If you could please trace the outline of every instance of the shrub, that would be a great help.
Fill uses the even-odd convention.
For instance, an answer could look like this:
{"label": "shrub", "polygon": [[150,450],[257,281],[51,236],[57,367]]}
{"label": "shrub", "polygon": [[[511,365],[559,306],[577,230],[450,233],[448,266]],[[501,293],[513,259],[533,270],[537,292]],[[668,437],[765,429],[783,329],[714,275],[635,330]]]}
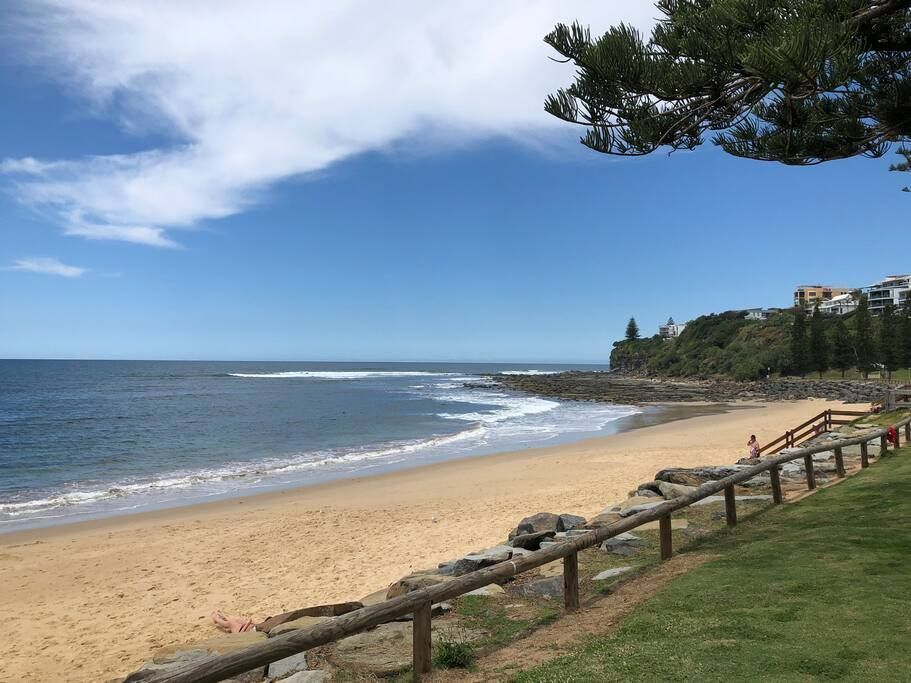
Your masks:
{"label": "shrub", "polygon": [[436,646],[433,655],[433,664],[439,668],[466,668],[470,666],[474,658],[474,647],[458,634],[449,633],[442,635]]}

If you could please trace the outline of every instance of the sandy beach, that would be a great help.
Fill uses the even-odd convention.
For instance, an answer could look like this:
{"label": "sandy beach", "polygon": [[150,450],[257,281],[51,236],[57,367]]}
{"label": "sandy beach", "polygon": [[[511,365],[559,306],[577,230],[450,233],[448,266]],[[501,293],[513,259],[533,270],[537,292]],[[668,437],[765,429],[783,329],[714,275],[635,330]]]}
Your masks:
{"label": "sandy beach", "polygon": [[366,478],[351,479],[308,488],[0,536],[0,616],[5,626],[0,681],[103,681],[136,669],[155,648],[216,634],[208,616],[214,608],[257,617],[323,602],[357,599],[410,572],[463,553],[500,542],[521,517],[540,511],[592,515],[665,467],[731,463],[745,454],[744,444],[752,432],[767,440],[835,403],[809,400],[774,404],[743,404],[729,413],[690,418],[572,444],[458,460]]}

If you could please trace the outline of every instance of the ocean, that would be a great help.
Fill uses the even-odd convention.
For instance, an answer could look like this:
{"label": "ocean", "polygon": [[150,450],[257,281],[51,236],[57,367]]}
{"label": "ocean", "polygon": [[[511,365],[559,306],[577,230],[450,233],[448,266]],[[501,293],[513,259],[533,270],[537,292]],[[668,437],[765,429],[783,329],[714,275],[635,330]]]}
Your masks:
{"label": "ocean", "polygon": [[559,401],[502,390],[464,386],[484,382],[484,374],[503,372],[544,373],[570,369],[607,369],[594,366],[424,363],[343,363],[0,360],[0,533],[23,529],[305,485],[449,459],[567,442],[612,431],[621,419],[638,413],[633,407]]}

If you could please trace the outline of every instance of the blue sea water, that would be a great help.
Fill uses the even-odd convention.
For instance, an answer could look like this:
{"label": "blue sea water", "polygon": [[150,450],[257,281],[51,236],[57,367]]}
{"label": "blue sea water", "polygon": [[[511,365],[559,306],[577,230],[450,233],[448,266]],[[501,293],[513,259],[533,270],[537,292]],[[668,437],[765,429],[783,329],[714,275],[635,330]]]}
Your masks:
{"label": "blue sea water", "polygon": [[601,434],[619,419],[637,412],[632,407],[558,401],[507,391],[465,387],[491,372],[554,372],[575,366],[390,363],[338,363],[0,360],[0,532],[308,484],[441,460],[556,443]]}

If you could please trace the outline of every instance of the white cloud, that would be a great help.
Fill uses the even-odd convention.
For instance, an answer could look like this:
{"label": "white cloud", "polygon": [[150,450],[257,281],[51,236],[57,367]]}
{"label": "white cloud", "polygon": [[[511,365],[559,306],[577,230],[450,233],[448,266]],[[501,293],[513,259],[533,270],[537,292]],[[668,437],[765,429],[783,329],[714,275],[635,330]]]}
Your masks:
{"label": "white cloud", "polygon": [[55,258],[37,257],[16,260],[13,265],[8,267],[9,270],[21,271],[35,273],[55,275],[70,278],[75,278],[80,277],[87,272],[86,268],[79,267],[65,264]]}
{"label": "white cloud", "polygon": [[17,19],[24,52],[93,104],[97,112],[134,133],[154,132],[172,142],[141,153],[62,160],[12,159],[1,163],[0,170],[12,177],[22,201],[55,211],[68,233],[96,239],[116,239],[159,246],[175,246],[167,231],[235,214],[256,202],[260,192],[277,181],[318,171],[355,154],[429,140],[451,139],[475,141],[497,136],[534,141],[561,125],[542,111],[544,96],[573,77],[570,66],[553,63],[541,38],[555,23],[579,18],[598,30],[623,20],[642,26],[650,25],[654,0],[513,0],[452,2],[340,0],[324,3],[275,0],[111,2],[107,0],[39,0]]}

